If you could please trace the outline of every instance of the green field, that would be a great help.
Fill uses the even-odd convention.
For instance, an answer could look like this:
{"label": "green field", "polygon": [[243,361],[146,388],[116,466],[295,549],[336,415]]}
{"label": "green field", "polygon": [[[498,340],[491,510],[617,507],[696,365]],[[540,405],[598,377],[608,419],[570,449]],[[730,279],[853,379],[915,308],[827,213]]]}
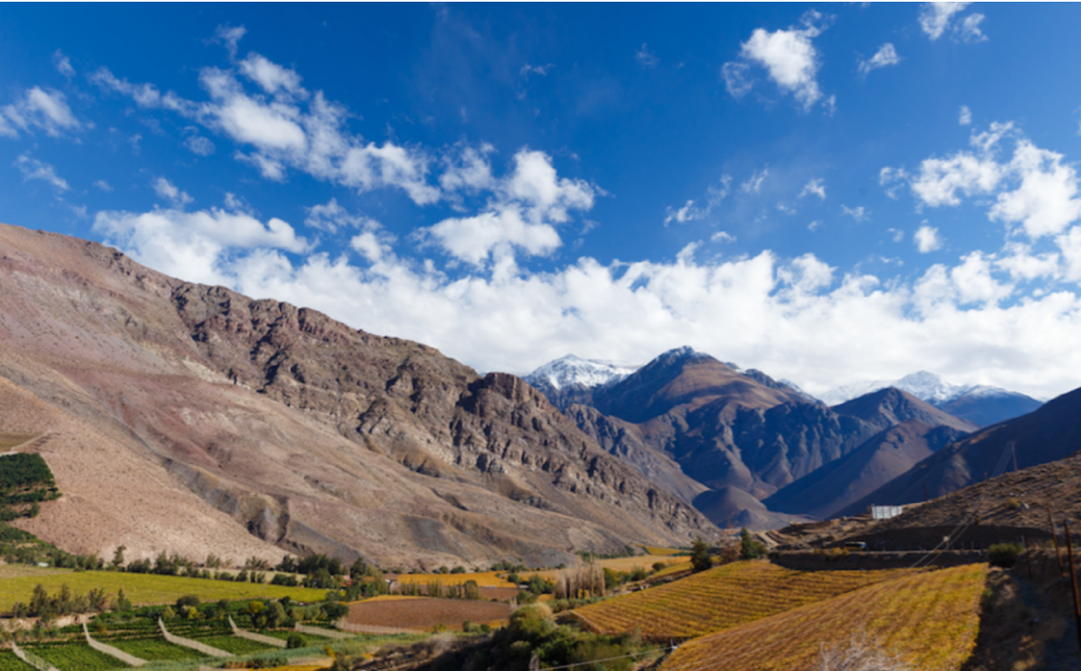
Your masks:
{"label": "green field", "polygon": [[2,650],[0,653],[0,671],[33,671],[34,668],[18,659],[13,653],[7,650]]}
{"label": "green field", "polygon": [[64,671],[76,669],[83,671],[107,671],[120,668],[129,668],[126,664],[112,657],[91,648],[86,643],[71,643],[64,645],[27,646],[27,650],[44,659]]}
{"label": "green field", "polygon": [[196,639],[200,642],[230,653],[237,655],[245,655],[252,654],[268,650],[270,646],[254,641],[230,635],[225,636],[220,636],[204,637]]}
{"label": "green field", "polygon": [[0,580],[0,611],[9,612],[17,600],[28,604],[36,584],[41,583],[50,594],[56,593],[65,582],[73,592],[84,594],[95,588],[102,589],[112,597],[123,587],[127,597],[136,605],[173,604],[181,596],[195,594],[203,601],[254,599],[260,598],[277,599],[287,596],[296,601],[307,602],[323,601],[327,590],[249,583],[240,583],[184,577],[104,571],[81,571],[46,569],[20,569],[20,575]]}
{"label": "green field", "polygon": [[202,658],[206,656],[194,650],[169,643],[162,638],[150,639],[113,641],[108,644],[146,661],[165,660],[186,660]]}

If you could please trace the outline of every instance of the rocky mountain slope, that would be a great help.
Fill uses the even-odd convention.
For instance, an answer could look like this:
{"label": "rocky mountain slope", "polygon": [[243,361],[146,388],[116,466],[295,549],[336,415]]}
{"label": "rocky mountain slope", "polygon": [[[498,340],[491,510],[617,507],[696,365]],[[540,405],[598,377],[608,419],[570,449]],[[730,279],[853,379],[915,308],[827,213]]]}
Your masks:
{"label": "rocky mountain slope", "polygon": [[384,565],[482,563],[497,557],[518,557],[528,562],[555,563],[577,550],[614,551],[628,542],[682,544],[716,529],[698,512],[601,448],[529,385],[504,373],[483,376],[423,345],[356,331],[317,312],[270,300],[254,300],[222,288],[183,283],[140,266],[113,249],[62,236],[0,225],[0,431],[47,432],[53,439],[38,448],[53,469],[64,498],[42,506],[42,515],[19,525],[70,550],[107,552],[124,543],[132,556],[148,556],[166,549],[199,558],[206,552],[241,558],[254,554],[277,560],[284,550],[329,552],[347,558],[361,554]]}
{"label": "rocky mountain slope", "polygon": [[1002,472],[1001,466],[1013,468],[1014,456],[1019,469],[1059,460],[1075,453],[1081,445],[1081,388],[1053,399],[1032,413],[988,427],[942,449],[917,464],[910,470],[892,480],[862,499],[842,510],[841,515],[862,512],[870,504],[905,504],[942,496]]}
{"label": "rocky mountain slope", "polygon": [[[655,482],[699,508],[718,524],[748,523],[759,528],[812,510],[822,513],[843,506],[903,472],[946,440],[976,429],[976,425],[951,416],[899,390],[883,390],[831,409],[806,397],[801,392],[762,375],[748,376],[708,355],[684,348],[667,352],[624,379],[593,390],[592,407],[571,405],[566,412],[605,448],[638,468]],[[892,436],[882,436],[863,458],[855,457],[849,466],[835,469],[830,490],[820,491],[812,482],[793,484],[852,453],[884,432],[907,422],[914,424]],[[900,459],[868,456],[885,445],[896,446],[898,436],[903,436],[906,456]],[[867,486],[841,479],[869,477]],[[934,433],[935,427],[946,427],[948,431]]]}
{"label": "rocky mountain slope", "polygon": [[1031,412],[1040,406],[1041,402],[1026,395],[996,387],[981,385],[957,385],[947,382],[937,375],[923,370],[894,381],[876,381],[852,384],[836,388],[820,395],[821,400],[830,405],[837,405],[879,390],[892,387],[905,391],[950,414],[967,420],[981,427],[987,426]]}

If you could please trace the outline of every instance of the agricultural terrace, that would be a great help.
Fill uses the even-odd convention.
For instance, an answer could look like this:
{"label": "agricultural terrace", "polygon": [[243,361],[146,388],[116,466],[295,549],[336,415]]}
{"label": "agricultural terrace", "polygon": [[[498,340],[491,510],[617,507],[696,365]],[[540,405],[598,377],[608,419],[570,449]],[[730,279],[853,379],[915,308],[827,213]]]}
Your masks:
{"label": "agricultural terrace", "polygon": [[135,605],[151,605],[172,603],[182,596],[191,594],[198,595],[202,601],[257,599],[279,599],[288,595],[293,601],[310,602],[322,601],[326,596],[326,590],[265,584],[209,580],[198,578],[105,571],[75,571],[64,569],[28,569],[21,567],[14,575],[0,580],[0,612],[10,612],[15,602],[29,603],[36,584],[42,584],[49,593],[57,592],[64,583],[75,593],[86,593],[93,589],[102,590],[114,597],[122,587],[128,599]]}
{"label": "agricultural terrace", "polygon": [[[21,446],[42,436],[44,434],[36,433],[22,433],[0,432],[0,451],[7,451]],[[4,669],[1,665],[0,669]]]}
{"label": "agricultural terrace", "polygon": [[987,564],[978,564],[913,574],[865,587],[856,591],[693,640],[680,646],[662,666],[662,671],[795,671],[811,668],[823,644],[842,646],[849,642],[853,632],[864,632],[881,649],[899,654],[912,669],[920,671],[958,671],[975,648],[979,622],[980,601],[987,577]]}
{"label": "agricultural terrace", "polygon": [[874,571],[829,571],[803,572],[786,569],[764,561],[741,561],[714,568],[661,586],[617,597],[577,609],[572,613],[591,631],[612,635],[640,631],[643,638],[653,640],[686,639],[737,626],[803,605],[828,599],[902,574],[906,569]]}
{"label": "agricultural terrace", "polygon": [[[462,585],[469,581],[475,581],[479,587],[513,588],[517,585],[506,580],[506,576],[514,572],[508,570],[471,573],[400,574],[395,579],[402,585],[415,584],[423,587],[438,582],[444,587]],[[638,556],[598,560],[603,567],[618,572],[629,572],[637,566],[651,571],[653,564],[660,562],[670,566],[681,564],[689,564],[685,558],[671,555],[642,555]],[[539,576],[544,580],[554,581],[561,569],[549,569],[547,570],[524,570],[516,572],[523,583],[533,576]]]}
{"label": "agricultural terrace", "polygon": [[401,630],[423,631],[442,626],[451,629],[461,631],[463,623],[486,624],[496,627],[506,624],[513,609],[508,603],[453,599],[414,597],[381,596],[351,604],[345,627],[348,631],[352,629],[349,625]]}
{"label": "agricultural terrace", "polygon": [[681,554],[685,555],[689,554],[689,551],[684,549],[659,547],[640,545],[639,547],[643,548],[650,556],[672,556]]}
{"label": "agricultural terrace", "polygon": [[475,581],[479,587],[489,587],[512,588],[517,586],[503,578],[509,571],[489,571],[487,572],[472,573],[400,574],[395,579],[401,584],[416,584],[422,586],[426,586],[437,582],[444,586],[454,586],[463,585],[469,581]]}
{"label": "agricultural terrace", "polygon": [[[618,573],[623,572],[631,572],[636,566],[652,572],[652,566],[656,563],[662,563],[670,566],[687,562],[687,557],[639,555],[641,556],[623,557],[598,560],[602,567]],[[519,575],[523,581],[527,581],[530,577],[536,575],[546,580],[555,581],[561,569],[549,569],[551,570],[535,571],[529,570],[520,572]]]}

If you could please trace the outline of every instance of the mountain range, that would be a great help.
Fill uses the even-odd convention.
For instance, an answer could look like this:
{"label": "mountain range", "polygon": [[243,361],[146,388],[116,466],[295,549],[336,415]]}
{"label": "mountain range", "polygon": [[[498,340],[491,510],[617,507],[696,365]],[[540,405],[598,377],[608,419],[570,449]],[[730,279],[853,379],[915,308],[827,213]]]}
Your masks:
{"label": "mountain range", "polygon": [[114,249],[59,235],[0,225],[0,431],[42,434],[32,448],[44,455],[64,496],[41,506],[41,515],[16,524],[70,551],[109,553],[124,544],[129,558],[150,557],[164,550],[200,559],[210,552],[237,560],[256,555],[276,562],[285,553],[330,553],[348,561],[361,555],[383,566],[483,565],[501,557],[546,566],[572,560],[576,551],[615,553],[631,542],[653,545],[687,545],[696,536],[712,537],[717,529],[691,506],[606,451],[520,378],[496,372],[484,376],[422,344],[360,332],[314,311],[271,300],[254,300],[224,288],[184,283],[141,266]]}

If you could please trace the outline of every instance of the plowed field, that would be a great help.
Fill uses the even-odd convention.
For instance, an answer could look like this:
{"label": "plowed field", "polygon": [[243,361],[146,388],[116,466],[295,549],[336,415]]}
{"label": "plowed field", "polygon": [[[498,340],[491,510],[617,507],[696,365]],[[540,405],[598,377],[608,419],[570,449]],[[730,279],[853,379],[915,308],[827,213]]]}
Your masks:
{"label": "plowed field", "polygon": [[441,624],[450,629],[461,629],[463,622],[468,621],[475,623],[499,623],[508,620],[512,609],[509,604],[458,599],[420,598],[377,598],[352,604],[345,621],[349,624],[385,628],[424,631]]}

